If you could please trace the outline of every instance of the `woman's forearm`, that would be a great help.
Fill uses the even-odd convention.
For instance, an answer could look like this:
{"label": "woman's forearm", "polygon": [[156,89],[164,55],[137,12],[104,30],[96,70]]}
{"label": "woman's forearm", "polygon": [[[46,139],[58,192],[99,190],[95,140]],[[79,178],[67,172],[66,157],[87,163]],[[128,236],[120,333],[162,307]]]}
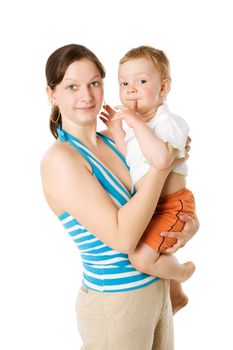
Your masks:
{"label": "woman's forearm", "polygon": [[151,168],[147,174],[139,190],[129,202],[119,209],[118,214],[118,234],[120,241],[123,245],[122,249],[126,249],[128,253],[132,252],[136,247],[140,239],[150,220],[157,205],[160,194],[165,181],[169,171],[158,171],[153,168]]}

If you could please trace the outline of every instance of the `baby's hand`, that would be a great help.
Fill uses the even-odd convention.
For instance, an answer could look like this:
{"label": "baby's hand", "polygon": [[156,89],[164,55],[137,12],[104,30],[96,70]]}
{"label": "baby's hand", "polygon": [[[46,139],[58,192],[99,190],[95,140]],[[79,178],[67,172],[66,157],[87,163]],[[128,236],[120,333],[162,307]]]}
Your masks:
{"label": "baby's hand", "polygon": [[125,108],[127,107],[120,106],[116,106],[115,108],[118,112],[114,115],[113,119],[114,121],[124,119],[127,124],[130,128],[134,128],[137,124],[142,122],[139,115],[136,111],[136,110]]}
{"label": "baby's hand", "polygon": [[104,123],[111,134],[114,135],[123,130],[122,125],[122,120],[119,119],[115,120],[114,118],[117,114],[117,112],[112,108],[108,105],[104,105],[103,107],[105,111],[100,113],[100,118]]}

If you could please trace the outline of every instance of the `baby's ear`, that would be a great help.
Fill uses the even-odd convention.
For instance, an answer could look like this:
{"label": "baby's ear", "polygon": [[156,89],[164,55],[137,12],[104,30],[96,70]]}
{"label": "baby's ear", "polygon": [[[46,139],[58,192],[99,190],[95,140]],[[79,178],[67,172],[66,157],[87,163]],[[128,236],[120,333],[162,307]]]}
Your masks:
{"label": "baby's ear", "polygon": [[171,80],[169,79],[164,79],[162,82],[161,86],[160,95],[161,96],[165,98],[169,92],[170,90],[171,84]]}

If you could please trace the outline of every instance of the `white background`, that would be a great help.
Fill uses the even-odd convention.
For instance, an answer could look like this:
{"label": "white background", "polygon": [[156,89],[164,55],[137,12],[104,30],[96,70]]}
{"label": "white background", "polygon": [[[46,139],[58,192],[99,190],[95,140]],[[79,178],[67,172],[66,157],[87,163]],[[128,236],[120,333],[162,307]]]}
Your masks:
{"label": "white background", "polygon": [[168,98],[170,109],[186,119],[191,127],[192,149],[190,156],[188,185],[195,192],[201,227],[197,235],[178,255],[180,260],[193,259],[197,268],[194,276],[183,285],[190,299],[189,305],[175,316],[175,343],[178,350],[230,349],[232,342],[232,280],[232,178],[231,174],[232,152],[232,66],[233,62],[232,41],[232,12],[230,8],[231,1],[141,0],[119,2],[115,1],[47,1],[44,5],[37,1],[8,1],[0,8],[1,53],[0,58],[0,99],[1,185],[0,300],[0,348],[4,350],[14,349],[35,350],[67,349],[71,350],[78,349],[81,344],[76,327],[74,308],[76,296],[81,280],[81,264],[77,250],[63,228],[46,204],[41,190],[39,163],[45,151],[53,141],[48,129],[49,106],[45,92],[44,68],[47,57],[58,47],[71,43],[82,44],[93,50],[104,64],[107,71],[105,101],[113,105],[118,103],[118,93],[116,76],[118,61],[127,50],[138,45],[147,44],[164,50],[170,59],[172,76],[172,89]]}

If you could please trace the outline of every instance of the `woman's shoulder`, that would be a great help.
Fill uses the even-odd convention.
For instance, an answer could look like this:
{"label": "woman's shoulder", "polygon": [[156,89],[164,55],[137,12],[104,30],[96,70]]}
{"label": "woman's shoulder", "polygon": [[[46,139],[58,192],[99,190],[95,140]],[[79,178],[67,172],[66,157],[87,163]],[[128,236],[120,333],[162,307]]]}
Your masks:
{"label": "woman's shoulder", "polygon": [[69,143],[65,142],[61,142],[57,140],[49,147],[42,158],[41,163],[41,170],[46,169],[47,171],[52,168],[58,168],[56,167],[66,166],[71,163],[76,162],[81,162],[83,161],[82,157]]}
{"label": "woman's shoulder", "polygon": [[65,145],[58,141],[55,141],[47,150],[43,156],[41,161],[41,165],[49,165],[49,164],[57,159],[58,159],[64,155],[64,153],[67,154],[67,150],[65,146]]}

